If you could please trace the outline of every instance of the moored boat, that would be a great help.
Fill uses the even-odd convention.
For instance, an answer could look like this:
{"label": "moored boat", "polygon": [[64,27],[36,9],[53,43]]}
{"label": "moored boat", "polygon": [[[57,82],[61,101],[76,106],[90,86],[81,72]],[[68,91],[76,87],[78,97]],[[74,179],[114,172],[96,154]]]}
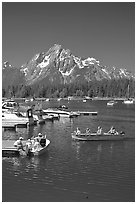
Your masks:
{"label": "moored boat", "polygon": [[115,101],[108,101],[107,104],[107,106],[112,106],[118,103]]}
{"label": "moored boat", "polygon": [[2,110],[6,112],[6,111],[11,110],[12,111],[13,110],[17,110],[19,108],[19,104],[13,100],[9,99],[5,100],[2,102]]}
{"label": "moored boat", "polygon": [[133,104],[134,102],[134,100],[132,99],[126,99],[122,102],[125,104]]}
{"label": "moored boat", "polygon": [[45,111],[43,112],[50,114],[50,115],[55,114],[57,114],[61,117],[68,117],[69,119],[70,115],[70,112],[65,111],[57,109],[53,109],[49,108],[42,111]]}
{"label": "moored boat", "polygon": [[104,133],[100,134],[94,133],[87,133],[89,134],[85,133],[77,134],[74,132],[72,134],[71,132],[72,139],[76,140],[87,141],[99,141],[103,140],[101,141],[106,140],[106,141],[109,140],[122,140],[126,137],[123,136],[125,135],[124,132],[121,132],[116,134]]}

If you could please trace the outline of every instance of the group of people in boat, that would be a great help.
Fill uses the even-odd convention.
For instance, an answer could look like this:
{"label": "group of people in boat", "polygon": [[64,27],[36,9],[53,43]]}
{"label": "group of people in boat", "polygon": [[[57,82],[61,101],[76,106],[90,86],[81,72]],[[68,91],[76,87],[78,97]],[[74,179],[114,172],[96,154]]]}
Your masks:
{"label": "group of people in boat", "polygon": [[[115,135],[119,134],[118,133],[114,127],[112,125],[110,129],[107,133],[110,134]],[[98,126],[96,133],[98,135],[104,134],[103,133],[102,127]],[[76,135],[80,135],[81,133],[80,128],[79,130],[78,126],[75,132]],[[86,128],[86,133],[85,131],[86,135],[91,134],[91,130],[88,128]]]}
{"label": "group of people in boat", "polygon": [[32,150],[35,151],[39,150],[39,148],[44,147],[46,144],[46,134],[44,135],[41,134],[43,133],[38,133],[38,136],[31,138],[33,139],[28,139],[25,145],[23,143],[23,137],[20,137],[16,142],[15,140],[14,147],[15,147],[19,150],[22,150],[26,152],[26,154],[29,154]]}

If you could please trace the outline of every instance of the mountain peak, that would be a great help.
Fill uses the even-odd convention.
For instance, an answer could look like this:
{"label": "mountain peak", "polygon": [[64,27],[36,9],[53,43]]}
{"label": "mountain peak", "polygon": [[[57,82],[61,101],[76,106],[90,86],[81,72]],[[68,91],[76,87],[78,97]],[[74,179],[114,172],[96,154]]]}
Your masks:
{"label": "mountain peak", "polygon": [[[25,64],[21,66],[20,71],[24,74],[25,80],[28,85],[32,85],[35,83],[42,81],[46,83],[57,83],[66,84],[72,83],[76,81],[82,82],[86,81],[90,82],[95,80],[100,81],[104,79],[110,80],[114,78],[114,79],[127,78],[127,79],[134,78],[134,76],[125,69],[119,68],[121,69],[114,67],[110,68],[106,66],[101,65],[100,61],[96,59],[93,57],[82,58],[77,56],[74,56],[69,49],[66,49],[62,48],[62,46],[58,44],[54,44],[47,52],[42,52],[37,54],[29,61]],[[5,63],[4,61],[4,68],[8,67],[12,67],[7,60]]]}

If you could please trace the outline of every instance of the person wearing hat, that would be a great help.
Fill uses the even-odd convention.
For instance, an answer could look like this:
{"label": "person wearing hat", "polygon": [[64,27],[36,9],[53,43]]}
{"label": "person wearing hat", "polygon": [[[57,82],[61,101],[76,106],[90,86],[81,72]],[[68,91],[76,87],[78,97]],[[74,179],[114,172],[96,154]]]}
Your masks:
{"label": "person wearing hat", "polygon": [[38,136],[36,137],[39,141],[39,143],[42,137],[42,133],[38,133]]}
{"label": "person wearing hat", "polygon": [[25,151],[23,147],[23,142],[22,144],[23,137],[19,137],[19,138],[16,142],[15,140],[14,147],[17,147],[18,150],[23,149],[21,150]]}

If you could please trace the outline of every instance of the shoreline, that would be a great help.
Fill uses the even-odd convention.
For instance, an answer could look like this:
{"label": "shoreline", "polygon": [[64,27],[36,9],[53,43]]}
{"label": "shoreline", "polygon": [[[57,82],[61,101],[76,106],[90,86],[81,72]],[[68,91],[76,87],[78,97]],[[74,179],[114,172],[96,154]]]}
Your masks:
{"label": "shoreline", "polygon": [[[73,97],[73,96],[69,98],[71,99],[67,99],[70,97],[64,98],[39,98],[39,97],[34,99],[35,102],[35,100],[42,101],[43,101],[47,99],[54,100],[59,100],[57,99],[64,100],[69,100],[67,101],[72,100],[126,100],[129,98],[121,98],[117,97],[119,98],[114,97],[116,98],[108,97],[99,97],[89,98],[81,97],[83,98]],[[2,100],[10,99],[13,100],[21,100],[32,99],[30,98],[10,98],[2,97]],[[135,98],[133,98],[131,99],[135,100]]]}

